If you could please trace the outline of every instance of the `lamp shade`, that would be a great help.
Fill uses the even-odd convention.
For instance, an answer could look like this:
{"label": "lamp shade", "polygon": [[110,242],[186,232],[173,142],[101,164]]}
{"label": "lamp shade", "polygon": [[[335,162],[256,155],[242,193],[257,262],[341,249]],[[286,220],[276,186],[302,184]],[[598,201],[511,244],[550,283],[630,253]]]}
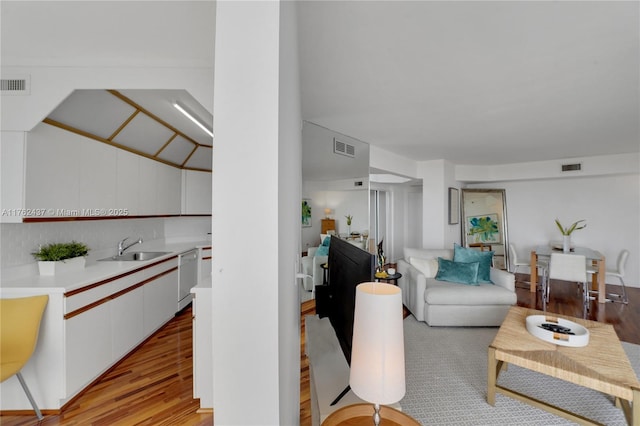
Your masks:
{"label": "lamp shade", "polygon": [[355,394],[365,401],[376,404],[393,404],[402,399],[405,394],[405,370],[402,305],[401,291],[399,287],[387,283],[369,282],[360,284],[356,288],[356,301],[355,305],[350,374],[350,385]]}

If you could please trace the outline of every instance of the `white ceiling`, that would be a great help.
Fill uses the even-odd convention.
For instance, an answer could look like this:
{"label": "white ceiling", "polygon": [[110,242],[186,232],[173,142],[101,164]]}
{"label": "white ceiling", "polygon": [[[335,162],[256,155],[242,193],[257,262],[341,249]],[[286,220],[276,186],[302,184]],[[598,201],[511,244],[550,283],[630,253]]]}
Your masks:
{"label": "white ceiling", "polygon": [[[640,3],[636,1],[301,1],[297,2],[303,120],[415,160],[445,159],[457,164],[496,164],[634,152],[640,151],[639,110],[639,31]],[[214,2],[37,2],[42,19],[31,21],[32,9],[22,2],[3,2],[3,34],[16,22],[23,25],[52,26],[52,33],[60,29],[52,41],[23,39],[24,50],[14,51],[3,43],[3,58],[28,65],[31,56],[21,57],[25,51],[54,52],[63,65],[83,62],[85,46],[99,63],[108,64],[120,56],[145,58],[151,44],[152,63],[162,67],[168,59],[184,55],[184,66],[213,66]],[[113,34],[111,21],[92,21],[78,40],[78,15],[95,16],[97,6],[101,16],[154,16],[153,20],[181,28],[167,36],[160,25],[141,28],[134,19],[118,20],[118,31]],[[168,106],[167,92],[129,90],[122,92],[171,123],[183,119]],[[213,123],[210,113],[197,102],[192,106]],[[65,8],[76,17],[64,22]],[[165,38],[180,38],[180,43],[165,42]],[[187,39],[197,41],[182,50]],[[153,44],[151,35],[164,41]],[[116,44],[110,37],[119,34]]]}
{"label": "white ceiling", "polygon": [[639,2],[592,2],[386,1],[303,1],[298,3],[303,119],[415,160],[445,159],[457,164],[499,164],[573,157],[639,152]]}

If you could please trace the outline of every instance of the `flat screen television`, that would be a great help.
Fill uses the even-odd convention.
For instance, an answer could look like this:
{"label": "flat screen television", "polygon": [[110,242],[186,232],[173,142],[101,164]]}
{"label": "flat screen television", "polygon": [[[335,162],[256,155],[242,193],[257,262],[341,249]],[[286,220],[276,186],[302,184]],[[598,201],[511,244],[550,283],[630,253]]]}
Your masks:
{"label": "flat screen television", "polygon": [[356,286],[363,282],[372,282],[374,278],[376,261],[376,256],[342,239],[332,236],[330,242],[328,260],[328,286],[329,298],[328,315],[345,357],[350,366],[356,291]]}

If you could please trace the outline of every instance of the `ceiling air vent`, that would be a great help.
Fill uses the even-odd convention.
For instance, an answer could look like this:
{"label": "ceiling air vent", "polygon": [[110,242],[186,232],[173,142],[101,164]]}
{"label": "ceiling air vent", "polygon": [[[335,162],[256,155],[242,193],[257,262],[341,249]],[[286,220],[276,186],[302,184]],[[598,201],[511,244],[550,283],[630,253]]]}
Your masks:
{"label": "ceiling air vent", "polygon": [[30,80],[28,76],[24,77],[10,78],[4,78],[0,79],[0,90],[2,95],[28,95],[30,92]]}
{"label": "ceiling air vent", "polygon": [[354,158],[355,156],[355,146],[338,140],[337,138],[334,138],[334,153]]}
{"label": "ceiling air vent", "polygon": [[581,163],[578,163],[574,164],[563,164],[562,167],[562,172],[573,171],[580,171],[581,169]]}

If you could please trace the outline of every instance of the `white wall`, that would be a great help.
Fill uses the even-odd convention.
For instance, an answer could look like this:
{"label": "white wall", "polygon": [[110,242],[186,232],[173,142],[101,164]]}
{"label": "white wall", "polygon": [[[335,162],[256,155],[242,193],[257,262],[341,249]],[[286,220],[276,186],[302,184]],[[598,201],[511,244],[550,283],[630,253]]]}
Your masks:
{"label": "white wall", "polygon": [[[295,275],[298,256],[300,217],[300,118],[294,46],[284,39],[293,33],[291,10],[276,1],[266,2],[217,2],[215,85],[214,114],[216,124],[213,201],[213,331],[215,346],[226,350],[214,352],[214,408],[217,425],[261,425],[294,424],[299,421],[299,341],[299,305]],[[258,247],[259,255],[247,255]]]}
{"label": "white wall", "polygon": [[[320,241],[321,219],[325,217],[324,208],[332,209],[330,217],[336,221],[336,229],[338,233],[348,234],[348,227],[345,216],[349,215],[353,216],[351,232],[369,231],[369,174],[370,146],[366,143],[309,122],[304,122],[302,132],[302,172],[303,178],[302,197],[311,200],[312,212],[312,226],[302,228],[301,250],[305,251],[310,247],[319,245]],[[345,143],[353,145],[355,152],[354,158],[334,153],[334,137]],[[361,186],[355,184],[360,182]]]}
{"label": "white wall", "polygon": [[375,146],[371,144],[370,149],[370,167],[381,170],[386,170],[401,175],[416,177],[418,176],[418,162],[412,159],[400,156]]}
{"label": "white wall", "polygon": [[[303,146],[302,168],[303,180],[315,181],[322,180],[335,180],[359,178],[369,175],[370,149],[369,144],[312,123],[304,121],[302,130]],[[355,154],[351,157],[334,152],[334,139],[352,146]]]}
{"label": "white wall", "polygon": [[300,419],[300,369],[296,368],[300,362],[300,353],[299,336],[300,328],[299,287],[295,275],[300,269],[300,227],[297,221],[300,217],[301,171],[301,110],[299,66],[297,39],[297,28],[295,14],[296,2],[280,2],[280,95],[279,118],[280,145],[279,150],[278,214],[279,286],[278,298],[279,348],[279,407],[280,413],[279,424],[296,425]]}
{"label": "white wall", "polygon": [[312,215],[311,227],[302,228],[302,250],[306,250],[310,247],[318,246],[320,242],[321,219],[325,217],[324,209],[329,207],[332,211],[330,217],[336,220],[336,231],[341,234],[349,232],[345,215],[352,215],[351,232],[361,232],[369,230],[369,201],[368,178],[362,178],[364,189],[353,189],[353,180],[333,181],[304,181],[302,190],[303,198],[311,199]]}
{"label": "white wall", "polygon": [[[391,162],[386,170],[414,177],[421,177],[423,181],[422,214],[422,247],[449,247],[454,242],[460,242],[460,225],[448,225],[448,187],[493,188],[506,188],[508,229],[510,241],[517,244],[519,255],[526,255],[536,245],[560,239],[554,220],[557,216],[562,222],[570,223],[579,219],[587,219],[588,227],[573,234],[573,242],[599,250],[606,256],[609,269],[613,268],[620,249],[626,248],[630,250],[625,282],[632,286],[640,287],[639,261],[640,257],[640,155],[635,153],[594,157],[582,157],[549,161],[490,166],[453,165],[441,160],[418,163],[416,175],[407,174],[411,168],[402,162]],[[561,165],[567,163],[582,163],[582,172],[561,173]],[[373,162],[380,150],[372,148],[371,153]]]}
{"label": "white wall", "polygon": [[435,161],[421,162],[418,166],[418,175],[423,181],[423,214],[422,247],[427,248],[453,247],[454,242],[460,242],[460,225],[448,225],[448,187],[459,187],[459,183],[454,180],[454,165],[444,160],[433,160]]}
{"label": "white wall", "polygon": [[[624,174],[630,173],[637,174],[640,170],[640,152],[624,154],[605,155],[590,157],[579,157],[558,159],[549,161],[526,162],[487,166],[455,165],[455,177],[458,181],[469,182],[488,182],[561,178],[569,176],[600,176]],[[581,164],[581,171],[561,172],[563,164]]]}
{"label": "white wall", "polygon": [[405,247],[422,247],[422,187],[403,184],[391,184],[371,183],[371,190],[385,191],[386,203],[386,210],[384,215],[387,221],[384,237],[383,248],[388,262],[394,262],[403,257],[403,251]]}
{"label": "white wall", "polygon": [[[468,185],[475,188],[504,188],[506,192],[508,228],[510,242],[516,244],[520,256],[526,256],[536,245],[545,244],[553,240],[560,241],[562,238],[554,222],[557,217],[562,224],[566,226],[580,219],[586,219],[587,227],[572,234],[572,242],[577,245],[589,247],[599,251],[605,255],[608,269],[615,267],[615,262],[620,251],[625,248],[630,251],[625,280],[628,286],[640,287],[640,221],[640,174],[624,174],[622,175],[592,176],[535,180],[496,182]],[[610,282],[618,285],[617,279]]]}

